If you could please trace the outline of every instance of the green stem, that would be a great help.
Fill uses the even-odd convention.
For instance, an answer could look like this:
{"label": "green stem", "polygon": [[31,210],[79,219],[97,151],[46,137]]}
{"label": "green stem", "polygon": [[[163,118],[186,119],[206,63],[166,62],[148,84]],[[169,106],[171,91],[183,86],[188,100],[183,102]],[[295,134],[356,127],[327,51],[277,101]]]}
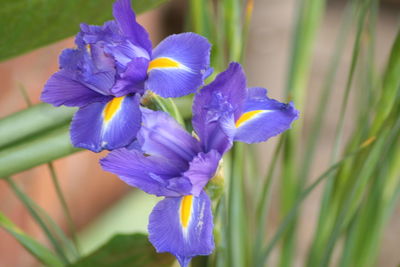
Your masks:
{"label": "green stem", "polygon": [[63,193],[59,183],[58,177],[52,162],[51,162],[47,164],[51,174],[51,178],[61,205],[62,206],[64,215],[67,221],[68,228],[72,238],[72,240],[75,246],[78,253],[79,255],[79,245],[77,240],[76,227],[73,220],[66,201]]}

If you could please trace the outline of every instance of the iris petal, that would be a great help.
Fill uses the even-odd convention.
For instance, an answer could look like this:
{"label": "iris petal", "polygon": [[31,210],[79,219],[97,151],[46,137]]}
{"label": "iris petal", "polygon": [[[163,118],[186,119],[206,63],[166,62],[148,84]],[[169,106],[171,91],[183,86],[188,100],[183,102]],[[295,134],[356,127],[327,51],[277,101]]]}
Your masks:
{"label": "iris petal", "polygon": [[203,37],[193,33],[181,33],[183,34],[171,35],[164,40],[154,49],[148,70],[148,79],[145,84],[146,89],[150,90],[163,97],[180,97],[195,92],[197,88],[203,84],[204,75],[209,67],[209,60],[211,44]]}
{"label": "iris petal", "polygon": [[175,162],[183,171],[187,169],[189,163],[198,153],[200,151],[199,142],[184,129],[170,116],[166,113],[159,111],[154,111],[142,108],[143,119],[143,123],[141,128],[137,135],[138,141],[143,151],[148,154],[161,156]]}
{"label": "iris petal", "polygon": [[132,9],[130,0],[119,0],[114,3],[113,10],[113,15],[119,27],[126,37],[128,37],[131,42],[135,45],[141,47],[147,51],[148,55],[150,55],[152,46],[149,36],[146,30],[138,23],[137,23],[135,14]]}
{"label": "iris petal", "polygon": [[207,255],[211,254],[214,248],[213,231],[213,223],[210,200],[206,193],[203,190],[198,197],[192,196],[186,196],[174,198],[166,198],[158,203],[154,208],[150,216],[148,229],[149,233],[149,239],[158,252],[169,252],[176,256],[182,267],[186,267],[190,261],[192,257],[199,255]]}
{"label": "iris petal", "polygon": [[216,150],[212,150],[207,153],[200,152],[190,163],[190,167],[183,175],[189,179],[193,186],[191,193],[196,196],[198,196],[210,179],[214,176],[218,166],[221,156]]}
{"label": "iris petal", "polygon": [[235,135],[234,140],[249,143],[262,142],[290,128],[292,122],[298,118],[298,112],[294,107],[292,103],[286,104],[273,99],[268,98],[266,89],[260,88],[250,88],[248,91],[248,96],[246,100],[243,113],[240,118],[236,121],[236,125],[237,129]]}
{"label": "iris petal", "polygon": [[205,152],[215,149],[221,154],[230,148],[235,130],[234,122],[240,115],[246,95],[246,79],[243,71],[241,67],[238,63],[231,63],[226,71],[219,74],[209,85],[205,86],[195,95],[193,107],[193,126],[201,141]]}
{"label": "iris petal", "polygon": [[180,179],[180,182],[177,182],[174,176],[179,175],[180,171],[178,168],[165,158],[154,156],[144,156],[140,151],[123,149],[119,149],[111,152],[103,159],[100,162],[104,170],[111,172],[117,175],[125,182],[129,185],[139,188],[147,193],[159,196],[179,196],[183,193],[189,193],[191,188],[190,183],[187,179]]}
{"label": "iris petal", "polygon": [[75,106],[80,107],[99,101],[107,101],[110,97],[100,94],[90,89],[81,83],[72,79],[73,74],[66,70],[60,70],[60,71],[52,75],[46,84],[43,91],[41,96],[41,100],[45,102],[50,103],[56,106],[64,105],[69,106]]}
{"label": "iris petal", "polygon": [[134,139],[140,127],[141,117],[139,106],[140,97],[137,95],[132,96],[127,96],[119,98],[114,98],[108,102],[96,102],[81,108],[77,112],[74,117],[71,126],[71,140],[74,146],[88,149],[95,152],[99,152],[104,149],[111,150],[129,145]]}

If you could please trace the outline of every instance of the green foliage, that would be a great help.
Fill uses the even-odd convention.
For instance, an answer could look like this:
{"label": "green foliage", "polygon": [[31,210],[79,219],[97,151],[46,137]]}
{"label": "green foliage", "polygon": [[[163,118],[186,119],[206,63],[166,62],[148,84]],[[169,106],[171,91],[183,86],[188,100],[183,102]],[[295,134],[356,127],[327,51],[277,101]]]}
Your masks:
{"label": "green foliage", "polygon": [[0,177],[5,177],[51,161],[73,153],[81,150],[73,147],[72,146],[69,139],[69,129],[68,124],[64,126],[41,134],[28,139],[13,146],[7,148],[0,151]]}
{"label": "green foliage", "polygon": [[[0,12],[0,36],[2,36],[2,42],[0,42],[0,61],[20,54],[71,36],[78,32],[80,23],[97,24],[101,24],[108,20],[112,19],[111,8],[114,0],[8,0],[3,0]],[[132,0],[134,11],[138,14],[142,13],[155,7],[166,0]]]}
{"label": "green foliage", "polygon": [[120,234],[115,236],[94,252],[69,266],[74,267],[104,266],[123,267],[127,266],[136,267],[167,267],[172,266],[174,259],[172,255],[166,253],[162,254],[157,253],[153,247],[149,242],[146,235],[140,234],[136,234],[124,235]]}
{"label": "green foliage", "polygon": [[26,234],[16,226],[0,211],[0,227],[4,228],[8,232],[16,239],[18,240],[20,244],[26,248],[29,252],[41,262],[47,266],[55,266],[53,267],[63,266],[62,262],[48,249],[36,241],[31,237]]}

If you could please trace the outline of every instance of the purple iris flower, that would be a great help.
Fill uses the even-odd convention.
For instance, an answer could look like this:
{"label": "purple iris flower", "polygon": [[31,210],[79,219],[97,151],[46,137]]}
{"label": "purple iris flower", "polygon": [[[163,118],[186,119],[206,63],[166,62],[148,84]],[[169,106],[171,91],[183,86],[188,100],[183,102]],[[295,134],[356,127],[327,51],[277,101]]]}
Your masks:
{"label": "purple iris flower", "polygon": [[71,126],[71,140],[74,146],[88,149],[97,152],[106,149],[111,150],[126,146],[133,141],[141,125],[140,99],[146,90],[150,90],[163,97],[178,97],[195,92],[197,88],[203,84],[204,77],[209,71],[210,44],[205,38],[193,33],[184,33],[169,36],[164,40],[153,50],[148,34],[144,28],[136,22],[135,15],[131,8],[130,0],[117,0],[113,7],[113,13],[115,20],[107,22],[102,26],[97,26],[81,24],[81,30],[77,35],[75,41],[77,49],[65,49],[59,57],[60,70],[49,79],[44,88],[41,99],[56,106],[65,105],[79,108],[73,119]]}
{"label": "purple iris flower", "polygon": [[246,89],[246,79],[240,65],[232,62],[228,69],[216,77],[215,81],[204,87],[195,95],[192,125],[199,139],[195,138],[186,131],[171,117],[166,113],[142,108],[143,122],[137,136],[136,149],[129,150],[124,148],[113,151],[100,162],[104,170],[117,174],[123,181],[150,194],[166,197],[155,206],[149,218],[149,239],[158,252],[169,252],[175,255],[182,266],[187,266],[192,257],[199,255],[209,255],[214,249],[213,230],[213,220],[210,200],[204,189],[209,180],[214,177],[223,154],[230,149],[234,140],[247,142],[247,143],[263,141],[289,128],[293,120],[297,118],[298,113],[291,104],[283,104],[271,99],[267,98],[265,89]]}

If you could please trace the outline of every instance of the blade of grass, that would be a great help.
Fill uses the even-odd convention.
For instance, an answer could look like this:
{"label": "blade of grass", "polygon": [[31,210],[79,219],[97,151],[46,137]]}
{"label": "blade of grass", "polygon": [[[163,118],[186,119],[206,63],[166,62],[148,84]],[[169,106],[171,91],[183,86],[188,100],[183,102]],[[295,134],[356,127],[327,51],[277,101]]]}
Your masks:
{"label": "blade of grass", "polygon": [[260,257],[257,262],[257,267],[261,267],[265,266],[267,260],[270,254],[275,247],[277,243],[283,236],[287,228],[289,227],[293,220],[295,220],[300,206],[306,197],[323,181],[328,178],[332,178],[331,173],[335,171],[339,168],[348,160],[360,153],[364,147],[362,147],[357,150],[344,156],[341,160],[334,164],[330,167],[322,174],[310,185],[303,190],[301,194],[299,194],[298,198],[295,203],[295,204],[285,217],[284,219],[266,247],[263,248],[262,253]]}
{"label": "blade of grass", "polygon": [[278,161],[282,152],[283,145],[284,141],[284,137],[282,136],[279,141],[275,149],[272,160],[268,168],[268,172],[264,180],[261,192],[258,199],[256,213],[256,226],[255,228],[257,232],[256,237],[255,243],[253,247],[253,262],[257,262],[257,260],[261,257],[261,253],[263,245],[263,241],[265,237],[265,231],[267,227],[267,216],[269,211],[269,207],[271,195],[272,184],[275,171],[277,167]]}
{"label": "blade of grass", "polygon": [[55,238],[50,230],[36,211],[31,203],[33,202],[17,185],[10,177],[6,177],[5,180],[8,184],[15,194],[24,205],[27,209],[32,217],[43,231],[50,242],[53,246],[56,252],[64,264],[68,264],[70,262],[69,261],[64,252],[62,247],[56,238]]}
{"label": "blade of grass", "polygon": [[4,228],[8,232],[15,238],[16,238],[21,245],[31,253],[34,257],[45,265],[48,266],[60,267],[64,265],[63,262],[48,249],[26,234],[16,226],[15,226],[13,222],[6,217],[1,211],[0,214],[0,227]]}
{"label": "blade of grass", "polygon": [[[312,54],[313,45],[317,30],[324,10],[325,0],[304,0],[299,3],[296,21],[296,27],[293,35],[292,48],[289,67],[290,66],[286,88],[286,94],[289,100],[293,100],[297,108],[302,112],[304,105],[304,96],[309,76]],[[282,216],[285,216],[295,202],[300,191],[296,168],[297,164],[296,159],[298,146],[301,142],[301,136],[302,120],[300,119],[289,132],[286,133],[287,137],[284,147],[282,170],[281,199],[281,204]],[[283,240],[279,266],[284,267],[291,266],[293,262],[295,246],[296,228],[297,221],[295,219],[292,224],[287,228],[285,236]]]}
{"label": "blade of grass", "polygon": [[[362,11],[358,18],[358,25],[356,37],[354,44],[350,69],[346,84],[345,92],[343,96],[336,128],[335,140],[331,157],[331,162],[335,162],[339,155],[343,133],[345,117],[347,110],[350,92],[351,92],[354,75],[358,60],[360,50],[363,25],[368,7],[364,3]],[[321,250],[324,249],[324,245],[327,237],[331,231],[335,214],[330,211],[331,201],[334,183],[328,181],[324,190],[323,199],[321,205],[319,219],[317,228],[315,232],[314,237],[309,253],[307,266],[317,266],[321,259]],[[363,4],[358,1],[358,5]]]}

